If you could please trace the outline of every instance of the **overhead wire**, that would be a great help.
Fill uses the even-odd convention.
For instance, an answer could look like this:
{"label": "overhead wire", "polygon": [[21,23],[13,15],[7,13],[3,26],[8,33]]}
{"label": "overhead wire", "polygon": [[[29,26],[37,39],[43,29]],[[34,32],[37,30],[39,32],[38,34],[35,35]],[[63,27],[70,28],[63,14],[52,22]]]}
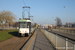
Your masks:
{"label": "overhead wire", "polygon": [[26,7],[26,4],[25,4],[24,0],[23,1],[23,2]]}

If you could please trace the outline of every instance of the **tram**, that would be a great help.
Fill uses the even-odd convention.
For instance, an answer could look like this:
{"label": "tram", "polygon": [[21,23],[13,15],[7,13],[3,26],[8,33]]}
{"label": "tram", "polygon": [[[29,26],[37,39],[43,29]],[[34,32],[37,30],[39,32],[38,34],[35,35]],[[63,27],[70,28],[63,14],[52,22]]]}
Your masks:
{"label": "tram", "polygon": [[31,32],[31,22],[29,18],[24,18],[26,19],[20,19],[19,22],[19,31],[18,36],[29,36],[29,35]]}

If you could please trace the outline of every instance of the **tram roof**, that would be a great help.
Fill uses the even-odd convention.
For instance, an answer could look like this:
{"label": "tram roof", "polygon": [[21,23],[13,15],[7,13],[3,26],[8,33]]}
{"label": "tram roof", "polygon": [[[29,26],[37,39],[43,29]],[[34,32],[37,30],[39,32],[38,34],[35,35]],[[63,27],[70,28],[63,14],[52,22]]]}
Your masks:
{"label": "tram roof", "polygon": [[19,20],[19,22],[32,22],[29,20]]}

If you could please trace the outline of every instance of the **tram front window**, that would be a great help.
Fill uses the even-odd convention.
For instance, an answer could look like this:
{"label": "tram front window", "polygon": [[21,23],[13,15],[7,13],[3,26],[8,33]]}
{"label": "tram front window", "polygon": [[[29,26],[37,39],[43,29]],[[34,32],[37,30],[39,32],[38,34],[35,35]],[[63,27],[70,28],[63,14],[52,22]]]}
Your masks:
{"label": "tram front window", "polygon": [[20,22],[19,25],[20,28],[27,28],[27,23],[25,22]]}

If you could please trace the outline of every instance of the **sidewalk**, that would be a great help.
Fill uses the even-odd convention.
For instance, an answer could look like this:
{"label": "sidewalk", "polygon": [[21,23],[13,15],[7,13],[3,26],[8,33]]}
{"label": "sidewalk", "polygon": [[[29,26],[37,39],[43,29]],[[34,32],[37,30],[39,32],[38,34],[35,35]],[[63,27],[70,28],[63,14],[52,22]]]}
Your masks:
{"label": "sidewalk", "polygon": [[[32,37],[23,48],[22,50],[26,50],[26,47],[27,48],[30,48],[28,49],[27,50],[54,50],[54,48],[53,47],[44,35],[40,30],[37,30],[36,33],[36,37],[35,35],[34,40],[33,38],[34,34]],[[33,40],[31,40],[32,38]],[[29,44],[30,42],[31,44]],[[31,43],[31,42],[32,42],[33,43]],[[29,47],[29,46],[30,46],[31,47]]]}

